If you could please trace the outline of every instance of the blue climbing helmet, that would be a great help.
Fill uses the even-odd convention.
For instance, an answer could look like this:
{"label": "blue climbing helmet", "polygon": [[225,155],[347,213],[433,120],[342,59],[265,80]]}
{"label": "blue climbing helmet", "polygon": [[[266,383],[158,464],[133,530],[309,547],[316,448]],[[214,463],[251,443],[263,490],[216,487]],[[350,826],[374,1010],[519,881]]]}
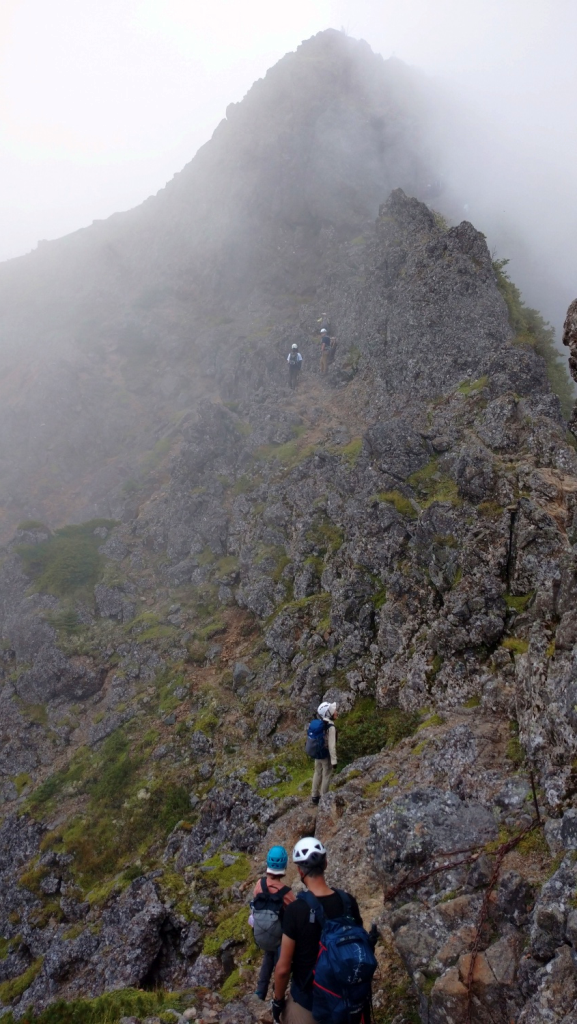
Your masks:
{"label": "blue climbing helmet", "polygon": [[288,856],[287,852],[283,846],[277,845],[271,848],[268,853],[266,862],[268,871],[275,873],[284,873],[286,870],[288,862]]}

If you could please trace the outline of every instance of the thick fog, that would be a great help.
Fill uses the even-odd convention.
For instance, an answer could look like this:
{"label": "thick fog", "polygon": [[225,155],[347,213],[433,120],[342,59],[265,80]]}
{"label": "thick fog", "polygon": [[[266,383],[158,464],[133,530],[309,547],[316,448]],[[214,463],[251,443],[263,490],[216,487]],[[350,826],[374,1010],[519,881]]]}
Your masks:
{"label": "thick fog", "polygon": [[41,238],[53,238],[137,204],[163,186],[211,134],[229,102],[240,100],[255,79],[303,39],[330,25],[365,39],[386,58],[393,54],[421,70],[430,108],[431,147],[441,188],[433,203],[455,220],[467,217],[484,230],[499,256],[512,257],[511,272],[528,296],[558,326],[570,299],[577,293],[577,201],[574,169],[577,163],[577,65],[573,56],[577,31],[577,6],[573,0],[409,0],[296,0],[280,7],[257,0],[217,0],[208,6],[185,0],[17,0],[2,0],[0,11],[0,260],[25,253]]}

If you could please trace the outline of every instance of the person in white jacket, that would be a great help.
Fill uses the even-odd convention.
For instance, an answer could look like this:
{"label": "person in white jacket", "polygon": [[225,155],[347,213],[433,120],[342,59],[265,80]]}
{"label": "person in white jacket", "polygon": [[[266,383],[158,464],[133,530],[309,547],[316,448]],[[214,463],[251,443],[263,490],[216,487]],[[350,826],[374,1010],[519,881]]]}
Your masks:
{"label": "person in white jacket", "polygon": [[318,804],[321,795],[325,795],[328,791],[332,775],[337,762],[336,738],[337,734],[335,722],[337,715],[337,704],[324,701],[320,704],[316,713],[325,725],[325,741],[327,752],[326,757],[315,759],[315,766],[312,785],[312,804]]}
{"label": "person in white jacket", "polygon": [[302,366],[303,360],[297,344],[293,343],[290,351],[287,357],[287,361],[289,365],[289,385],[292,389],[296,388],[298,379]]}

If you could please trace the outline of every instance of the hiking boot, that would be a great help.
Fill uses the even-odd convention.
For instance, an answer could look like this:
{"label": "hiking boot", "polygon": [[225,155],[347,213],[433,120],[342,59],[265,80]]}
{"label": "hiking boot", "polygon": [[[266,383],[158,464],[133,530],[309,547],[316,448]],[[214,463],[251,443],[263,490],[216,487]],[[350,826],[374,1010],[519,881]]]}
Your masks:
{"label": "hiking boot", "polygon": [[266,993],[262,994],[262,992],[258,990],[257,989],[254,993],[254,994],[259,1000],[264,1002],[266,999]]}
{"label": "hiking boot", "polygon": [[311,799],[312,804],[317,805],[319,804],[320,800],[320,796],[313,796]]}

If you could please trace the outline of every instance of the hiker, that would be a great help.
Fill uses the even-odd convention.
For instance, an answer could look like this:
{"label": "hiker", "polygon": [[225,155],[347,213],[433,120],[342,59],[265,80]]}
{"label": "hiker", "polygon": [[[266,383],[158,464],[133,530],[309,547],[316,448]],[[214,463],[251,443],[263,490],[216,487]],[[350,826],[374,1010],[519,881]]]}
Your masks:
{"label": "hiker", "polygon": [[302,367],[303,360],[296,343],[293,343],[290,351],[287,357],[287,361],[289,365],[289,385],[292,389],[296,389],[299,374]]}
{"label": "hiker", "polygon": [[326,329],[324,327],[321,331],[321,346],[320,369],[321,374],[324,375],[328,372],[329,358],[331,346],[331,339]]}
{"label": "hiker", "polygon": [[[293,851],[293,860],[306,889],[286,909],[283,921],[281,950],[275,973],[274,998],[272,1002],[273,1021],[285,1024],[368,1024],[370,1018],[371,980],[377,965],[373,951],[379,934],[375,924],[368,935],[364,929],[357,902],[353,896],[341,890],[333,890],[327,884],[324,877],[327,865],[326,850],[318,838],[307,837],[298,841]],[[288,999],[286,995],[289,979],[291,983]]]}
{"label": "hiker", "polygon": [[288,863],[288,854],[284,847],[276,845],[269,850],[266,863],[266,875],[257,882],[254,889],[249,922],[254,930],[255,943],[265,952],[259,974],[255,995],[261,1000],[266,1000],[270,980],[279,954],[282,934],[281,926],[285,907],[296,899],[291,888],[282,882]]}
{"label": "hiker", "polygon": [[317,718],[310,722],[307,732],[307,738],[305,746],[306,753],[315,760],[315,766],[312,784],[312,804],[318,804],[321,796],[328,792],[330,781],[334,768],[337,764],[336,739],[336,731],[335,720],[337,716],[337,703],[322,702],[317,709]]}

